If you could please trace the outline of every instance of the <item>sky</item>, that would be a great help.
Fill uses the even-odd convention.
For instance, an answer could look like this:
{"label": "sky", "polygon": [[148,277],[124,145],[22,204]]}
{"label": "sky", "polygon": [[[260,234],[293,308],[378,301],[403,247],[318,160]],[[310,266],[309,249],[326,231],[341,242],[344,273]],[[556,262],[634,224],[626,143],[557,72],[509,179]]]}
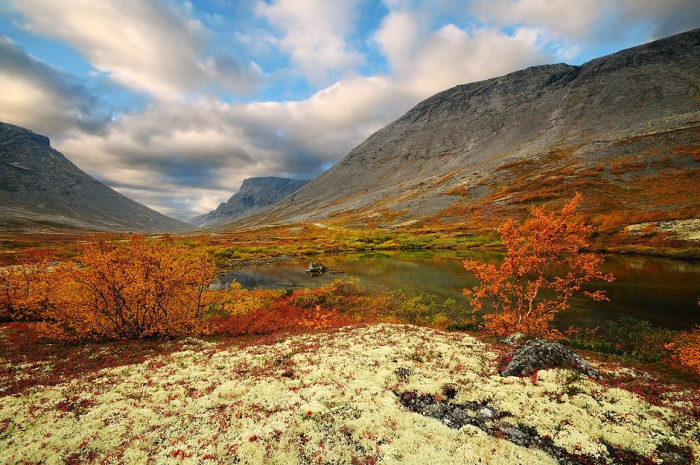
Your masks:
{"label": "sky", "polygon": [[54,147],[89,174],[123,194],[165,214],[183,220],[211,211],[230,197],[247,177],[277,176],[311,180],[335,164],[363,140],[429,96],[456,85],[492,78],[533,65],[564,62],[574,65],[645,42],[700,27],[700,2],[694,0],[103,0],[0,0],[0,121],[19,125],[50,137]]}

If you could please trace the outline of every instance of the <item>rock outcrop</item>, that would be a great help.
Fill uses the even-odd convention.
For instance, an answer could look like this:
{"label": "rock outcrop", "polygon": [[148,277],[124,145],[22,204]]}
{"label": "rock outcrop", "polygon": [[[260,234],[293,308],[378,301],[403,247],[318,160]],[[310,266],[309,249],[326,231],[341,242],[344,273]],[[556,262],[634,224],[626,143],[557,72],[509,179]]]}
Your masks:
{"label": "rock outcrop", "polygon": [[116,192],[79,169],[62,154],[51,147],[48,138],[21,127],[0,122],[0,229],[27,229],[48,228],[53,229],[74,228],[94,230],[160,232],[178,232],[193,228],[185,223],[161,214]]}

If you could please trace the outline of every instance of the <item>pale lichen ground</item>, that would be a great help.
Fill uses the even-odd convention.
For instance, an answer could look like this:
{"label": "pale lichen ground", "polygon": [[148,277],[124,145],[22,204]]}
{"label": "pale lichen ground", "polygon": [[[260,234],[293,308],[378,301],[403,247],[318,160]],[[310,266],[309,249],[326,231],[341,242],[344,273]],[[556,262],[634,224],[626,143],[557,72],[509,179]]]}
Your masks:
{"label": "pale lichen ground", "polygon": [[414,390],[420,393],[440,394],[446,382],[458,388],[456,403],[471,401],[487,402],[492,409],[513,414],[499,421],[530,427],[572,453],[605,454],[604,443],[652,457],[661,443],[692,447],[696,456],[700,455],[698,423],[667,407],[650,405],[632,393],[616,388],[605,388],[597,382],[567,370],[541,370],[534,385],[531,380],[495,375],[497,355],[486,344],[466,335],[400,325],[374,325],[292,337],[275,344],[223,350],[206,343],[172,355],[155,358],[141,364],[103,370],[89,383],[81,379],[51,387],[35,387],[16,395],[0,397],[0,463],[53,463],[101,461],[108,463],[204,463],[352,463],[353,459],[367,463],[555,463],[545,452],[525,448],[491,436],[473,426],[451,429],[436,420],[402,409],[394,392]]}

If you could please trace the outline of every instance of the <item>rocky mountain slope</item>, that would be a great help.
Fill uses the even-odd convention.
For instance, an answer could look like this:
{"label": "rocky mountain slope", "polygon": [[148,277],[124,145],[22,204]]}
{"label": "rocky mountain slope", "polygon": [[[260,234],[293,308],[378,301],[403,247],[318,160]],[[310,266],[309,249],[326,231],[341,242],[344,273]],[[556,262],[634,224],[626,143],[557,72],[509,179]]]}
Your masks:
{"label": "rocky mountain slope", "polygon": [[221,204],[212,212],[193,218],[188,222],[199,227],[212,225],[234,219],[276,203],[293,193],[309,182],[305,180],[297,180],[278,177],[255,177],[244,180],[239,191],[229,198],[227,202]]}
{"label": "rocky mountain slope", "polygon": [[82,171],[60,153],[51,147],[49,139],[24,128],[0,122],[0,229],[72,228],[120,231],[183,231],[192,228],[188,224],[165,216],[116,192]]}
{"label": "rocky mountain slope", "polygon": [[273,223],[316,221],[364,227],[390,227],[410,223],[427,226],[482,230],[500,223],[506,217],[522,215],[533,204],[560,204],[580,191],[584,197],[583,210],[590,222],[611,234],[623,233],[629,224],[700,218],[700,98],[700,29],[601,57],[579,66],[560,64],[533,67],[496,78],[454,87],[423,101],[393,123],[378,131],[322,175],[277,205],[235,225],[252,227]]}

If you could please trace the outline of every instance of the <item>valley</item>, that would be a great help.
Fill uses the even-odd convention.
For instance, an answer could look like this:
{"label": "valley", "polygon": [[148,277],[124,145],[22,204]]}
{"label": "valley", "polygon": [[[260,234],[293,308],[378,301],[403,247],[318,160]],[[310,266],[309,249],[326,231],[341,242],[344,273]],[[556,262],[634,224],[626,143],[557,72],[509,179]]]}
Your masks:
{"label": "valley", "polygon": [[[262,139],[266,149],[284,152],[274,141],[296,142],[282,129],[267,135],[257,127],[206,130],[207,143],[224,145],[255,174],[247,178],[228,168],[230,199],[184,222],[164,215],[121,194],[73,164],[42,135],[14,124],[0,123],[0,463],[315,463],[670,464],[700,463],[700,91],[700,28],[582,63],[542,65],[450,88],[428,98],[373,134],[313,180],[307,182],[258,147],[235,147],[236,138],[247,131]],[[192,165],[174,155],[173,172],[196,181],[215,170]],[[145,140],[155,148],[161,133],[154,130],[124,141],[119,153]],[[156,189],[173,182],[174,176],[151,181]],[[300,166],[310,161],[292,150]],[[262,102],[257,106],[271,112],[275,104]],[[144,167],[168,163],[138,160]],[[313,274],[311,262],[328,271]],[[281,176],[257,176],[267,170]]]}

